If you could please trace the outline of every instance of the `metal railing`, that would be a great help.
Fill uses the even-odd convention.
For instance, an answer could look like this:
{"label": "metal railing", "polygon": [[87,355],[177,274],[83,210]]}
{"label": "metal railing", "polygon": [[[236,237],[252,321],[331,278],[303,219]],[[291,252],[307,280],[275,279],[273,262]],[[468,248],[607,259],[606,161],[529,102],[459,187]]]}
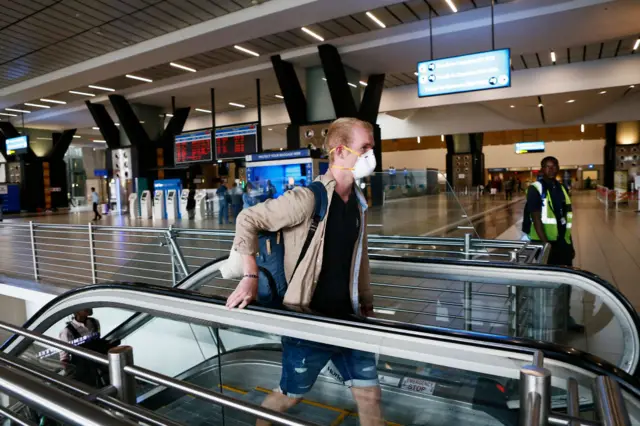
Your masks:
{"label": "metal railing", "polygon": [[598,185],[596,191],[596,197],[604,206],[606,210],[614,206],[616,211],[627,211],[640,212],[640,189],[633,191],[623,191],[615,189],[610,189],[604,186]]}
{"label": "metal railing", "polygon": [[[123,282],[133,281],[158,285],[173,286],[192,271],[217,258],[225,256],[230,252],[234,236],[233,231],[187,229],[170,227],[164,228],[45,224],[31,222],[27,223],[0,223],[0,272],[50,283],[61,283],[72,286],[118,281]],[[521,241],[497,241],[471,238],[465,246],[465,238],[449,238],[369,235],[370,254],[381,254],[400,257],[443,258],[487,262],[495,261],[532,264],[546,262],[549,248]]]}
{"label": "metal railing", "polygon": [[[53,418],[75,426],[133,425],[137,422],[158,426],[177,426],[178,423],[136,405],[135,379],[145,381],[161,386],[280,425],[295,426],[313,426],[314,424],[246,402],[179,380],[134,365],[132,347],[124,346],[111,349],[107,356],[83,349],[0,321],[0,328],[32,340],[67,352],[108,368],[111,384],[101,389],[93,389],[62,376],[59,376],[6,354],[0,354],[0,391],[12,395],[27,406],[35,408]],[[620,387],[613,378],[606,376],[597,376],[593,384],[593,398],[599,421],[581,419],[577,381],[571,377],[567,379],[567,414],[551,411],[551,372],[544,368],[544,356],[538,351],[534,354],[532,364],[521,367],[519,381],[520,389],[519,426],[575,425],[596,426],[627,426],[631,424]],[[17,424],[33,425],[14,411],[2,408],[0,413]],[[80,396],[72,396],[62,389]]]}
{"label": "metal railing", "polygon": [[552,412],[551,407],[551,372],[544,368],[544,358],[541,352],[535,352],[532,364],[522,367],[520,371],[520,426],[538,426],[557,425],[580,426],[630,426],[631,422],[623,398],[620,388],[615,380],[607,376],[597,376],[593,384],[593,393],[597,412],[600,422],[580,418],[579,394],[577,381],[571,377],[567,379],[567,414]]}
{"label": "metal railing", "polygon": [[[157,386],[163,386],[224,407],[230,408],[279,425],[294,426],[314,426],[314,423],[299,420],[292,416],[261,407],[229,396],[136,366],[133,362],[133,349],[127,345],[110,349],[108,356],[91,351],[2,322],[0,322],[1,329],[80,357],[109,369],[110,385],[97,391],[65,378],[42,370],[37,367],[0,353],[0,391],[13,395],[27,406],[32,406],[65,423],[76,426],[103,426],[136,424],[99,407],[103,405],[121,416],[125,415],[140,421],[159,426],[173,426],[177,423],[149,411],[136,406],[135,379],[147,381]],[[48,386],[45,382],[54,384],[81,395],[85,399],[73,397],[58,389]],[[18,375],[7,368],[7,365],[28,375]],[[92,400],[100,405],[91,404]],[[13,411],[14,418],[19,416]]]}

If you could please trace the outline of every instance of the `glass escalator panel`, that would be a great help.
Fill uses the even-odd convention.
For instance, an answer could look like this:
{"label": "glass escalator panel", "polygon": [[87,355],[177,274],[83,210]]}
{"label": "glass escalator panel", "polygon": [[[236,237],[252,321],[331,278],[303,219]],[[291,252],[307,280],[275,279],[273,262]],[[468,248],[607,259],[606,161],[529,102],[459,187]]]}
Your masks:
{"label": "glass escalator panel", "polygon": [[[375,311],[378,317],[395,323],[429,326],[539,340],[573,347],[600,357],[630,373],[636,372],[640,355],[640,319],[628,300],[614,288],[594,275],[577,270],[540,266],[458,264],[454,262],[436,261],[402,260],[371,256],[371,283],[374,294]],[[202,269],[183,282],[181,287],[226,298],[237,285],[237,281],[222,278],[217,265]]]}

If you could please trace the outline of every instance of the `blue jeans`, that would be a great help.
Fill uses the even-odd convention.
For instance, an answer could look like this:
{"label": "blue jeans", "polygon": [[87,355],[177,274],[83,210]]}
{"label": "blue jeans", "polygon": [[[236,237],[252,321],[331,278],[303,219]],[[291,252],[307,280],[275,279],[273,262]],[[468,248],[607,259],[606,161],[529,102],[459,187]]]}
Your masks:
{"label": "blue jeans", "polygon": [[224,202],[220,202],[222,203],[219,203],[219,225],[223,224],[223,217],[224,219],[224,223],[229,223],[228,208],[228,203]]}
{"label": "blue jeans", "polygon": [[291,398],[300,398],[311,390],[316,381],[318,376],[328,361],[332,361],[348,387],[371,387],[379,385],[375,356],[371,353],[318,343],[283,336],[282,341],[283,350],[282,373],[280,385],[281,392]]}
{"label": "blue jeans", "polygon": [[241,204],[234,204],[232,205],[233,209],[234,221],[235,223],[239,214],[243,208],[243,205]]}

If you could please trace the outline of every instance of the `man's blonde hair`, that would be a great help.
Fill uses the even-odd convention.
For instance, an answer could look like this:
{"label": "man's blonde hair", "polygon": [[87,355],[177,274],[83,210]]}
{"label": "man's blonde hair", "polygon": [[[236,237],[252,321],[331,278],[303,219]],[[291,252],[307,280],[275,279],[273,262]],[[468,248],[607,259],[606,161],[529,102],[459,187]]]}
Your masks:
{"label": "man's blonde hair", "polygon": [[[342,146],[350,147],[353,141],[353,130],[355,127],[359,127],[370,133],[373,139],[373,134],[374,130],[372,125],[368,122],[356,118],[348,117],[344,117],[336,120],[329,126],[325,142],[325,149],[328,154],[335,148]],[[330,161],[333,161],[333,153],[329,154]]]}

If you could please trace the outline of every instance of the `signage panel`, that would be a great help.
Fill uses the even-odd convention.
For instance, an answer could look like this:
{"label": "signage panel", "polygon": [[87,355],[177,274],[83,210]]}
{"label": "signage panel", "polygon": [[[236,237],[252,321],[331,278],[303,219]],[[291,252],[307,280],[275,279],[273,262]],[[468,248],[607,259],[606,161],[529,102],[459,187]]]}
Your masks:
{"label": "signage panel", "polygon": [[190,132],[186,132],[175,136],[175,146],[174,150],[175,156],[175,165],[202,162],[212,162],[213,160],[211,129]]}
{"label": "signage panel", "polygon": [[216,157],[218,160],[239,159],[245,158],[246,156],[257,152],[257,133],[258,123],[247,124],[217,128],[215,133],[216,143]]}
{"label": "signage panel", "polygon": [[510,49],[503,49],[448,58],[419,62],[417,67],[418,75],[418,97],[425,97],[475,91],[511,87]]}

